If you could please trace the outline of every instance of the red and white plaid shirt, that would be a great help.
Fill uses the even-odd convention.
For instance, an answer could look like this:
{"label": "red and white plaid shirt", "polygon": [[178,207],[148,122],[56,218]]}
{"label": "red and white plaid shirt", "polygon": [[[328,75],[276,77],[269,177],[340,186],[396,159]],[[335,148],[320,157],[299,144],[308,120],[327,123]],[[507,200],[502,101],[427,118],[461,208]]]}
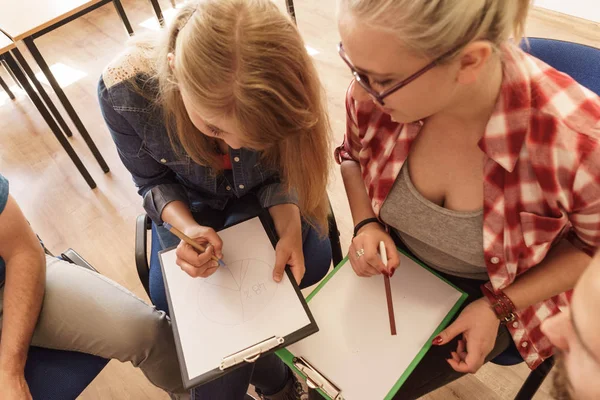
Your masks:
{"label": "red and white plaid shirt", "polygon": [[[484,254],[491,285],[497,289],[506,288],[522,273],[541,262],[554,244],[565,236],[590,255],[600,244],[600,98],[567,76],[513,46],[503,48],[503,80],[497,104],[478,146],[487,156],[484,166]],[[412,144],[421,129],[422,123],[402,124],[396,123],[371,102],[358,102],[353,99],[349,88],[346,99],[347,130],[344,142],[335,152],[337,162],[351,159],[360,163],[363,178],[374,212],[378,215],[408,155]],[[519,311],[516,320],[507,326],[523,358],[532,369],[552,354],[553,346],[540,330],[540,322],[569,305],[570,295],[569,291]]]}

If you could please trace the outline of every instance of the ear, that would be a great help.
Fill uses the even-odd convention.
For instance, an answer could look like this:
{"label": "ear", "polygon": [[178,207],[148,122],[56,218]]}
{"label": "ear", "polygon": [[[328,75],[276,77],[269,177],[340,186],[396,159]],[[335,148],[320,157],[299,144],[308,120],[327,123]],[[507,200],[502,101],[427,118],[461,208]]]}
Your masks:
{"label": "ear", "polygon": [[461,52],[459,56],[459,60],[460,64],[457,78],[459,83],[465,84],[469,84],[476,81],[487,62],[492,55],[493,51],[492,44],[482,40],[473,42],[466,46]]}
{"label": "ear", "polygon": [[167,54],[167,59],[170,67],[173,72],[175,68],[175,58],[174,54],[170,52],[170,53]]}

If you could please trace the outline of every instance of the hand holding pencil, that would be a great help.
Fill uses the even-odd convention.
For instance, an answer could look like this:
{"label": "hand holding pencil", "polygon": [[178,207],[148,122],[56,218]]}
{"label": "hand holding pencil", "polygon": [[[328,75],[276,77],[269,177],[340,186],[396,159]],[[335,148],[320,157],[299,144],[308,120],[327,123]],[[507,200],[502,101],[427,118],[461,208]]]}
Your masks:
{"label": "hand holding pencil", "polygon": [[225,266],[224,262],[220,259],[223,257],[221,251],[223,245],[222,241],[216,232],[211,228],[198,225],[194,227],[186,229],[185,233],[167,223],[162,225],[181,240],[176,250],[177,260],[177,265],[190,276],[206,278],[213,274],[220,267]]}

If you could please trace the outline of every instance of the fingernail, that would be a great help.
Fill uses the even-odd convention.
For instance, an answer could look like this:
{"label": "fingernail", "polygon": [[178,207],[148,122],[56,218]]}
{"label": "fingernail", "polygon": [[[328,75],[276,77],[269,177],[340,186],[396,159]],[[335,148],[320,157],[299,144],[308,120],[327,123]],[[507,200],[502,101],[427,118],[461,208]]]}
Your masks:
{"label": "fingernail", "polygon": [[212,267],[218,267],[219,265],[220,264],[216,261],[212,261],[212,264],[211,262]]}
{"label": "fingernail", "polygon": [[395,272],[395,269],[392,269],[390,273],[390,277],[394,277],[393,276]]}
{"label": "fingernail", "polygon": [[275,275],[275,280],[276,282],[280,282],[282,278],[282,275]]}
{"label": "fingernail", "polygon": [[441,336],[437,336],[433,339],[432,344],[438,345],[442,343],[442,339]]}

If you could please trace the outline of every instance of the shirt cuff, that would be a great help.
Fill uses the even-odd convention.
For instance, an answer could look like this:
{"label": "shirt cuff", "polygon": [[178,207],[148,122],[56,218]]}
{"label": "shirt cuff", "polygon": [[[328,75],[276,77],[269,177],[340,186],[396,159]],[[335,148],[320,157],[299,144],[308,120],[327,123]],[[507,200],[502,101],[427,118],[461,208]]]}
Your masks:
{"label": "shirt cuff", "polygon": [[154,187],[145,194],[143,200],[143,206],[149,216],[155,223],[159,225],[163,223],[161,217],[163,209],[172,201],[181,201],[189,205],[189,200],[186,192],[183,186],[179,184],[162,184]]}

